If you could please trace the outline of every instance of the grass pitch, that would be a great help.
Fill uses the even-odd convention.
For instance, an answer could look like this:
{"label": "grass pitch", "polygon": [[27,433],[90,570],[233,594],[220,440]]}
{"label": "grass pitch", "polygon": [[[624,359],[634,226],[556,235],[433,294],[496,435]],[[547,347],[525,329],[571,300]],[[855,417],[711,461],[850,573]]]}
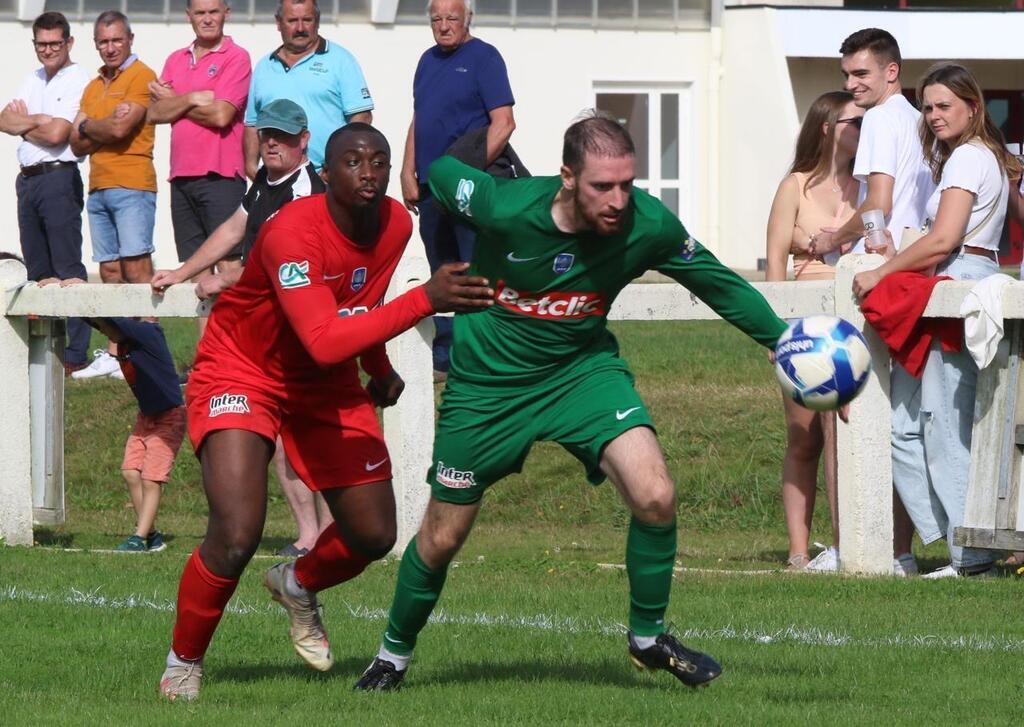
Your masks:
{"label": "grass pitch", "polygon": [[[1020,581],[1011,577],[943,583],[780,574],[786,542],[777,491],[784,438],[778,391],[762,351],[723,324],[633,323],[615,326],[654,417],[680,493],[680,565],[705,569],[678,573],[669,614],[687,643],[720,659],[725,674],[706,690],[690,691],[665,674],[637,674],[628,662],[622,628],[628,605],[625,573],[599,564],[621,562],[628,517],[609,486],[590,488],[576,462],[554,445],[536,448],[523,474],[501,483],[489,494],[480,521],[450,577],[435,621],[424,632],[404,690],[392,695],[354,694],[349,689],[376,649],[394,584],[396,560],[375,564],[361,577],[321,595],[337,663],[326,676],[305,669],[290,649],[285,615],[262,588],[262,572],[275,561],[258,558],[247,571],[210,650],[202,699],[194,705],[162,705],[155,692],[169,640],[178,575],[205,527],[205,506],[195,461],[185,444],[166,495],[159,526],[172,537],[165,553],[123,556],[89,551],[116,546],[128,532],[133,520],[118,470],[123,444],[134,417],[134,401],[121,381],[70,382],[67,393],[67,479],[69,520],[61,529],[36,532],[41,548],[0,551],[0,720],[5,724],[277,724],[301,721],[355,724],[660,724],[707,721],[714,723],[1013,723],[1022,712],[1011,689],[1024,649],[1024,628],[1019,619]],[[274,483],[263,555],[289,541],[292,524]],[[195,332],[191,322],[167,321],[172,349],[185,362]],[[917,552],[925,568],[942,564],[942,545]],[[824,502],[815,521],[819,539],[828,531]]]}

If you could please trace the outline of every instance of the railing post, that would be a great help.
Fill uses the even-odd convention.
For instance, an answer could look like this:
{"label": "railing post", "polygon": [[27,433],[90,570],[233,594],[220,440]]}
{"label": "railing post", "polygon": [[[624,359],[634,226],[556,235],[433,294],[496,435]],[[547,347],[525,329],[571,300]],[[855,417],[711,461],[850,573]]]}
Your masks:
{"label": "railing post", "polygon": [[[396,503],[397,539],[394,552],[400,554],[418,530],[430,493],[425,478],[432,454],[435,416],[431,345],[434,332],[433,320],[426,319],[388,343],[387,348],[392,365],[405,382],[405,389],[397,404],[384,410],[383,417],[385,437],[391,459]],[[394,276],[388,297],[394,297],[423,282],[430,276],[425,258],[406,256]]]}
{"label": "railing post", "polygon": [[892,574],[892,544],[893,532],[892,499],[891,408],[889,394],[889,354],[886,346],[867,323],[852,292],[852,279],[857,272],[876,268],[884,261],[878,255],[845,255],[837,266],[835,298],[836,315],[846,319],[863,333],[871,352],[872,372],[861,394],[850,404],[850,424],[839,424],[837,436],[838,454],[838,500],[840,541],[840,565],[843,572],[878,575]]}
{"label": "railing post", "polygon": [[41,318],[29,321],[29,372],[33,516],[34,524],[49,526],[63,524],[65,520],[64,481],[64,378],[65,318]]}
{"label": "railing post", "polygon": [[[29,332],[27,318],[0,316],[0,370],[4,377],[2,403],[0,411],[0,462],[4,463],[0,471],[0,540],[7,545],[31,545],[33,541],[30,428],[29,353]],[[26,281],[26,271],[24,266],[13,260],[0,260],[0,314],[5,314],[17,287]]]}

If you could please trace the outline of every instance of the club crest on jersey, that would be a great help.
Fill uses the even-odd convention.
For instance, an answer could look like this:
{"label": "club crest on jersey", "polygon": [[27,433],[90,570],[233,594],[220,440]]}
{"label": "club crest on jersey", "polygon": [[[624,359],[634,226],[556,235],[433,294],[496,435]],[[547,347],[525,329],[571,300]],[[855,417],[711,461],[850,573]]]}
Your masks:
{"label": "club crest on jersey", "polygon": [[209,404],[209,417],[212,418],[224,414],[234,413],[237,414],[246,414],[250,413],[246,394],[237,394],[225,393],[211,398]]}
{"label": "club crest on jersey", "polygon": [[207,73],[208,77],[212,77],[216,75],[218,69],[216,65],[212,65],[208,68]]}
{"label": "club crest on jersey", "polygon": [[553,267],[553,271],[557,274],[561,274],[570,270],[574,263],[574,255],[569,253],[560,253],[554,258]]}
{"label": "club crest on jersey", "polygon": [[280,265],[278,272],[280,284],[283,289],[290,289],[302,287],[310,285],[310,279],[308,275],[309,269],[309,262],[305,260],[300,262],[287,262]]}
{"label": "club crest on jersey", "polygon": [[353,270],[351,281],[351,287],[353,291],[358,291],[365,285],[367,277],[367,267],[361,267]]}
{"label": "club crest on jersey", "polygon": [[475,190],[475,184],[472,180],[463,178],[459,180],[456,191],[455,198],[457,208],[459,212],[471,218],[472,214],[470,206],[471,198]]}

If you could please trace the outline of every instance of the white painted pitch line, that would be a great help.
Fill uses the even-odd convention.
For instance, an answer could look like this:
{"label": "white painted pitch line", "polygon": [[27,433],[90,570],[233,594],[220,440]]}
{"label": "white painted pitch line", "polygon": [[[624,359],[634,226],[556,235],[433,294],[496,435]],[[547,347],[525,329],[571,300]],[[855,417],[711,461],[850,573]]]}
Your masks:
{"label": "white painted pitch line", "polygon": [[[122,551],[114,549],[90,548],[66,548],[42,546],[35,546],[36,550],[55,552],[72,553],[84,553],[106,555],[130,555],[134,556],[145,555],[156,555],[156,553]],[[257,553],[252,556],[252,560],[260,559],[295,560],[288,556],[280,556],[273,554],[263,554]],[[167,553],[167,550],[156,552]],[[190,551],[183,555],[190,555]]]}
{"label": "white painted pitch line", "polygon": [[[785,571],[777,569],[739,570],[698,568],[675,566],[674,572],[729,575],[756,575],[760,576],[778,574]],[[140,553],[128,553],[114,549],[66,548],[58,548],[39,546],[38,550],[48,550],[52,552],[83,553],[106,555],[143,555]],[[294,558],[272,554],[264,554],[258,553],[252,556],[252,560],[289,560]],[[605,563],[596,563],[597,567],[601,569],[616,569],[621,570],[625,569],[625,564]],[[461,561],[453,561],[451,565],[457,567],[461,566]]]}
{"label": "white painted pitch line", "polygon": [[[759,576],[770,575],[775,575],[785,572],[779,569],[736,570],[722,569],[696,568],[689,567],[675,566],[672,571],[679,573],[715,574],[730,575],[755,575]],[[603,563],[596,563],[597,567],[601,569],[618,570],[625,570],[625,564]]]}
{"label": "white painted pitch line", "polygon": [[[720,628],[690,628],[679,632],[680,639],[700,641],[736,641],[760,645],[789,644],[830,648],[866,647],[871,648],[956,649],[978,652],[1001,652],[1024,653],[1024,640],[985,634],[964,634],[956,636],[893,634],[870,637],[857,637],[838,631],[789,625],[781,628],[761,627],[735,627],[728,625]],[[620,623],[593,618],[579,618],[548,614],[521,615],[476,613],[472,614],[453,614],[440,610],[431,616],[431,622],[462,626],[499,627],[561,634],[619,636],[625,635],[626,627]],[[118,597],[106,597],[97,589],[88,592],[73,588],[62,594],[51,594],[31,591],[14,586],[2,586],[0,590],[0,602],[46,603],[105,609],[140,609],[173,613],[176,605],[170,600],[136,594]],[[280,613],[279,607],[271,604],[253,605],[236,598],[227,607],[228,612],[245,615],[253,614]],[[387,617],[387,610],[343,603],[350,617],[373,622],[384,622]]]}

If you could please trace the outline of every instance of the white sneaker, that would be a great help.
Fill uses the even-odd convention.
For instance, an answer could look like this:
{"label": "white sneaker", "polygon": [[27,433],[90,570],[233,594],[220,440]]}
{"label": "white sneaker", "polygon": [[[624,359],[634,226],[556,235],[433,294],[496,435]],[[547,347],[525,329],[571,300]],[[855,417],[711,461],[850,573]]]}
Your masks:
{"label": "white sneaker", "polygon": [[110,376],[116,371],[120,371],[120,366],[116,359],[105,350],[94,350],[94,360],[86,367],[71,374],[71,378],[78,380]]}
{"label": "white sneaker", "polygon": [[893,575],[897,577],[911,577],[919,575],[919,570],[914,556],[910,553],[905,553],[900,555],[893,560]]}
{"label": "white sneaker", "polygon": [[950,564],[921,576],[922,579],[932,580],[950,578],[956,578],[961,577],[957,569]]}
{"label": "white sneaker", "polygon": [[111,372],[110,378],[124,381],[125,379],[124,373],[120,367],[120,364],[118,364],[118,368]]}
{"label": "white sneaker", "polygon": [[820,572],[837,572],[839,564],[839,555],[838,550],[831,546],[827,547],[819,543],[815,543],[816,547],[825,548],[807,564],[805,570]]}
{"label": "white sneaker", "polygon": [[983,570],[973,571],[967,571],[948,564],[948,565],[922,576],[922,579],[927,579],[931,580],[948,578],[977,577],[994,577],[995,571],[990,567],[980,566]]}

